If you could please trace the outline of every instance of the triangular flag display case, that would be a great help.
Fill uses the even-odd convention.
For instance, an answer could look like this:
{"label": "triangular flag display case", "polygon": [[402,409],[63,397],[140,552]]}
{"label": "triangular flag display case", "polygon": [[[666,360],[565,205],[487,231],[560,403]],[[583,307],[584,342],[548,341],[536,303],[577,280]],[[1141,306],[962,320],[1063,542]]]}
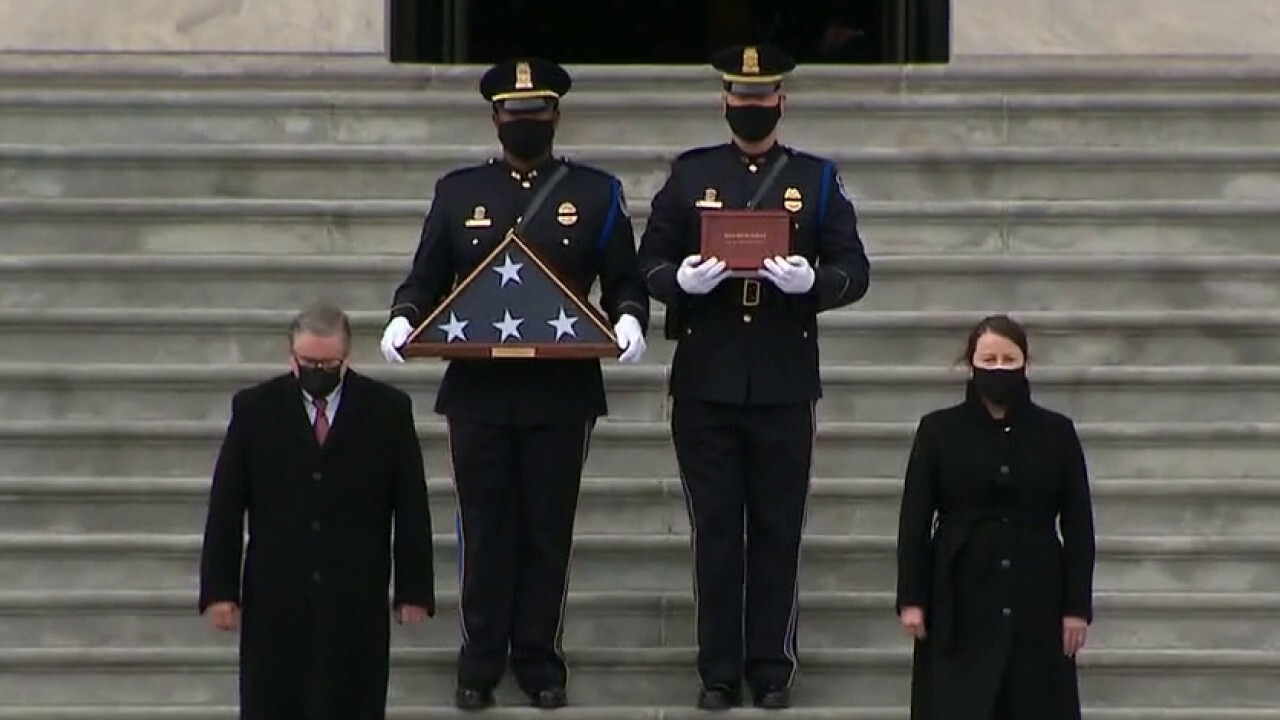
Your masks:
{"label": "triangular flag display case", "polygon": [[412,333],[402,349],[403,357],[468,358],[592,358],[617,357],[620,352],[615,335],[607,319],[585,299],[579,296],[541,259],[531,246],[512,231],[444,300]]}

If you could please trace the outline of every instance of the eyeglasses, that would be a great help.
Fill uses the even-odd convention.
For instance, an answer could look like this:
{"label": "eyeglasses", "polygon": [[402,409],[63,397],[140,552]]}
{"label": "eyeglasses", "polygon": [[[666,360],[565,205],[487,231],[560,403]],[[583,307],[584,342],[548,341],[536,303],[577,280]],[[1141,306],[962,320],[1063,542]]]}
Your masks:
{"label": "eyeglasses", "polygon": [[344,362],[344,358],[333,358],[325,359],[309,358],[295,355],[294,360],[300,367],[313,368],[328,370],[332,370],[340,368]]}

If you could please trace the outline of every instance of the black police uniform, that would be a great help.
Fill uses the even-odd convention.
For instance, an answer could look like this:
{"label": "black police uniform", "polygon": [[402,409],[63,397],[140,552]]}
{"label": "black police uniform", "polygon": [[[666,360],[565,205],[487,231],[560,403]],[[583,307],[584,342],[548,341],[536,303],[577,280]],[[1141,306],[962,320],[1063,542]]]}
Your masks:
{"label": "black police uniform", "polygon": [[[743,676],[757,695],[785,696],[796,671],[797,573],[815,430],[815,402],[821,397],[817,314],[858,301],[869,288],[869,264],[857,228],[856,214],[831,161],[776,144],[762,156],[747,156],[733,143],[685,151],[672,164],[669,177],[654,198],[638,255],[649,291],[668,308],[667,336],[677,341],[670,380],[673,437],[693,531],[699,673],[705,698],[712,689],[737,702]],[[807,258],[817,271],[813,289],[802,295],[786,295],[766,280],[727,278],[706,296],[688,295],[677,285],[677,270],[683,258],[700,253],[700,213],[703,208],[742,209],[768,173],[785,155],[787,162],[756,207],[789,210],[793,223],[793,252]],[[759,48],[756,77],[744,76],[738,63],[745,50],[736,48],[715,58],[730,92],[771,92],[794,63],[775,49]]]}
{"label": "black police uniform", "polygon": [[[581,476],[595,419],[608,413],[600,362],[592,359],[504,360],[451,360],[444,376],[434,409],[448,418],[449,446],[460,513],[458,520],[461,571],[462,641],[458,672],[459,699],[466,690],[483,697],[468,702],[492,702],[491,691],[503,673],[508,653],[519,684],[530,696],[564,687],[567,673],[560,646],[574,521]],[[392,317],[403,316],[416,326],[444,299],[459,278],[469,275],[502,240],[543,184],[564,164],[569,169],[521,234],[573,289],[585,295],[599,277],[602,309],[615,324],[622,314],[631,314],[647,329],[649,301],[638,272],[633,234],[620,179],[601,170],[551,157],[527,173],[499,159],[450,173],[437,182],[410,273],[394,294]],[[546,109],[570,88],[569,75],[556,64],[533,60],[496,66],[481,81],[481,95],[509,110]],[[563,202],[576,207],[576,222],[557,213]]]}

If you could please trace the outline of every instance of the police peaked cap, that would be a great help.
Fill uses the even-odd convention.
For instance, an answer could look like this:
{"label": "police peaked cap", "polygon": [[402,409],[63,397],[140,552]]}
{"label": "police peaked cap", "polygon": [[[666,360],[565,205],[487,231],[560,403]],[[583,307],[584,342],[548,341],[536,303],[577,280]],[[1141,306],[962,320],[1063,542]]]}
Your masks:
{"label": "police peaked cap", "polygon": [[572,80],[568,72],[555,62],[534,58],[523,58],[509,60],[495,65],[482,76],[479,85],[479,92],[487,100],[508,111],[537,111],[554,106],[560,97],[568,93],[572,85]]}
{"label": "police peaked cap", "polygon": [[711,62],[712,66],[721,73],[725,90],[731,94],[748,95],[767,95],[773,93],[781,86],[783,78],[796,67],[795,60],[779,48],[768,45],[738,45],[720,51],[713,56]]}

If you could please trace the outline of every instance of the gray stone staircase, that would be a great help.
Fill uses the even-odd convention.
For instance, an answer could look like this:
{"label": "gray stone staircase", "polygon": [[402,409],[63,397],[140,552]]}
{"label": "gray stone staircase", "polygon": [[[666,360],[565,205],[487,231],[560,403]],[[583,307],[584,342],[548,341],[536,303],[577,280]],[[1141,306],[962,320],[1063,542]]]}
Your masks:
{"label": "gray stone staircase", "polygon": [[[1083,691],[1091,720],[1280,720],[1280,243],[1280,97],[1277,67],[1224,64],[1023,64],[936,69],[808,70],[795,79],[785,140],[838,159],[858,206],[875,273],[866,302],[823,318],[826,387],[802,577],[802,672],[795,709],[779,715],[800,720],[905,719],[907,648],[890,613],[897,493],[915,419],[960,395],[961,373],[949,367],[968,326],[985,312],[1013,310],[1031,325],[1038,397],[1080,421],[1094,478],[1099,528],[1098,620],[1084,657]],[[408,263],[434,176],[494,152],[486,108],[472,90],[477,69],[394,69],[366,60],[183,59],[0,57],[0,496],[0,719],[220,720],[235,717],[234,638],[207,630],[194,614],[194,579],[208,474],[233,389],[278,371],[285,354],[284,326],[296,305],[324,296],[356,311],[358,368],[411,389],[417,399],[436,522],[442,616],[424,627],[394,633],[393,718],[448,720],[457,630],[452,505],[438,419],[428,411],[440,364],[386,368],[375,352],[388,294]],[[655,336],[645,365],[608,370],[614,416],[600,429],[584,484],[567,627],[575,706],[557,715],[585,720],[694,719],[690,564],[661,387],[671,347]],[[621,173],[641,227],[649,197],[678,148],[722,139],[714,79],[695,69],[584,69],[567,104],[561,151]],[[495,718],[541,717],[508,692]]]}

